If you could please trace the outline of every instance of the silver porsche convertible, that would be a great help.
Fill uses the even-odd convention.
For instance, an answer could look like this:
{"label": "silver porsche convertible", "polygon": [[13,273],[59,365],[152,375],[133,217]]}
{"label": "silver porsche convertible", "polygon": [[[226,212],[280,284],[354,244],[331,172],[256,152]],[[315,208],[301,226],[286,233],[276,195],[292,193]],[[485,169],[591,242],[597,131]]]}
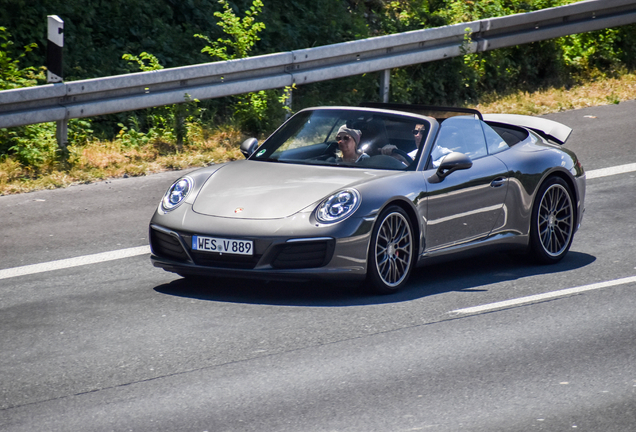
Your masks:
{"label": "silver porsche convertible", "polygon": [[484,115],[475,110],[391,104],[368,104],[362,107],[323,107],[300,110],[260,145],[255,139],[248,139],[240,147],[247,159],[198,169],[176,180],[166,192],[149,225],[153,265],[186,277],[194,276],[302,280],[322,279],[363,282],[376,293],[393,293],[404,286],[415,268],[434,258],[445,258],[487,250],[521,250],[540,263],[556,263],[566,255],[584,214],[585,172],[574,153],[562,147],[572,131],[567,126],[542,118],[502,114]]}

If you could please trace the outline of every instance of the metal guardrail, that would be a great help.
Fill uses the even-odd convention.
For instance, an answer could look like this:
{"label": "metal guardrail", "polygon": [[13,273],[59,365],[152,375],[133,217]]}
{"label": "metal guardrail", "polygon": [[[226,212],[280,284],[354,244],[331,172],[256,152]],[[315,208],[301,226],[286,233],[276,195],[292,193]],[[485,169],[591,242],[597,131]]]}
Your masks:
{"label": "metal guardrail", "polygon": [[[248,58],[93,79],[60,83],[20,89],[0,91],[0,127],[9,127],[53,121],[64,122],[69,119],[95,116],[184,102],[187,93],[192,99],[202,100],[288,86],[304,84],[396,68],[474,53],[555,38],[562,36],[636,23],[636,0],[588,0],[566,6],[442,27],[415,31],[319,47]],[[466,41],[467,32],[471,38]]]}

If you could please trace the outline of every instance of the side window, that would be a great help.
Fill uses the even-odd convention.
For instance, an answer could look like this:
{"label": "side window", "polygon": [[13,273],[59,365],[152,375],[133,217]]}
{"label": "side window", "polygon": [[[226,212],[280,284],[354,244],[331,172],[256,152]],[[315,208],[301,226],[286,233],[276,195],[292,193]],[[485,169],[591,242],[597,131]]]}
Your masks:
{"label": "side window", "polygon": [[484,137],[484,133],[481,127],[480,121],[474,118],[466,117],[452,117],[443,121],[436,141],[432,151],[433,164],[436,165],[437,155],[444,155],[453,152],[458,152],[466,154],[472,159],[476,159],[487,155],[488,153]]}
{"label": "side window", "polygon": [[482,125],[488,149],[488,154],[495,154],[505,150],[509,148],[508,144],[504,140],[499,134],[486,123],[482,122]]}

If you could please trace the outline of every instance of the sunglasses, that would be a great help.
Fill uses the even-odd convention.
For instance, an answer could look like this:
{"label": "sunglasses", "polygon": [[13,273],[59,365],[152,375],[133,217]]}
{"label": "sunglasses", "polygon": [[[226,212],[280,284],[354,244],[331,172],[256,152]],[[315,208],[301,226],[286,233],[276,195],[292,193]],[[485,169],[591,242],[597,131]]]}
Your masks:
{"label": "sunglasses", "polygon": [[340,141],[347,141],[351,138],[348,136],[339,136],[335,138],[337,139],[335,140]]}
{"label": "sunglasses", "polygon": [[417,135],[425,132],[425,130],[423,129],[415,129],[413,130],[412,131],[413,135]]}

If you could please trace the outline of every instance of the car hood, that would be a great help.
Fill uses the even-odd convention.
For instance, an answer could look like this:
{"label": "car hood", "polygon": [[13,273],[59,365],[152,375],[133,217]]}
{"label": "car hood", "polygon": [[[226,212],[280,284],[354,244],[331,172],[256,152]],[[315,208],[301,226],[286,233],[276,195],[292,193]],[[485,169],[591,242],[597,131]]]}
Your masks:
{"label": "car hood", "polygon": [[243,219],[274,219],[287,217],[302,210],[342,188],[391,174],[391,172],[376,170],[300,165],[245,160],[229,163],[215,171],[205,183],[193,204],[193,210],[198,213],[213,216]]}

